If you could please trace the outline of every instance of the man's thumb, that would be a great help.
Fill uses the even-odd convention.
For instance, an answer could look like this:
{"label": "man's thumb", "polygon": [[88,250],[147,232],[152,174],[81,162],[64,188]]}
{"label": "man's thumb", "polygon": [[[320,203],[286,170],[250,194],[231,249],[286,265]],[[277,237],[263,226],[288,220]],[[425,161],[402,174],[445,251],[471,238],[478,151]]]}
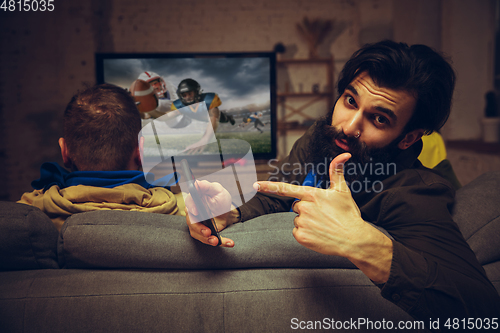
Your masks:
{"label": "man's thumb", "polygon": [[351,158],[351,153],[344,153],[335,157],[330,164],[329,172],[330,176],[330,188],[339,192],[349,192],[349,189],[346,183],[344,176],[344,166],[347,161]]}

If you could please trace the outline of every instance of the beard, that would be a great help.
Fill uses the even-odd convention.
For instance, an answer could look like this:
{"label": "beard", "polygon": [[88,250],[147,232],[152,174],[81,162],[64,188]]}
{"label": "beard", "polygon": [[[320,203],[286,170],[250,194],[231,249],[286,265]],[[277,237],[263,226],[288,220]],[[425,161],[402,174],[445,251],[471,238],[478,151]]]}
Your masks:
{"label": "beard", "polygon": [[[373,174],[374,167],[387,166],[389,162],[395,163],[395,157],[402,151],[397,146],[400,141],[404,138],[405,133],[403,133],[390,143],[382,148],[370,148],[364,143],[357,139],[348,136],[331,125],[332,114],[322,117],[318,120],[312,136],[308,161],[312,162],[313,168],[318,180],[326,187],[329,187],[329,166],[331,161],[340,154],[345,152],[349,152],[352,156],[344,165],[344,176],[348,184],[364,179],[369,180],[383,176],[387,172],[379,170],[377,174]],[[344,150],[335,144],[335,139],[344,140],[349,147],[349,151]],[[389,166],[388,168],[382,170],[389,170]]]}

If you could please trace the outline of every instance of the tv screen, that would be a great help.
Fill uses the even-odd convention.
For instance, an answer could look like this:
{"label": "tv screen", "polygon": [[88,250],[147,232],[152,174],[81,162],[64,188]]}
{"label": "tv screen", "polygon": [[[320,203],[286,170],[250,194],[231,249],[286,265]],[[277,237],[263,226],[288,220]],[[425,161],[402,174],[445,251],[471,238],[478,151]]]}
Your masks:
{"label": "tv screen", "polygon": [[141,113],[143,129],[140,134],[144,137],[144,160],[154,164],[159,160],[166,161],[175,156],[177,160],[185,158],[193,165],[202,161],[235,161],[251,153],[254,160],[267,160],[276,157],[276,79],[275,75],[276,57],[273,52],[256,52],[252,53],[168,53],[96,54],[96,70],[97,82],[113,84],[128,90],[134,97]]}

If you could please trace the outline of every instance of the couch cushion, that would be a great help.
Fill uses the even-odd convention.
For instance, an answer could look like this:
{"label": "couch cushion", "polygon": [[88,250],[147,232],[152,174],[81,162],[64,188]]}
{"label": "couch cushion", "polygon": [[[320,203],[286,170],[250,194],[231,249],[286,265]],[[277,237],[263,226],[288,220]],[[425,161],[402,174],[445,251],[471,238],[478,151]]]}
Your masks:
{"label": "couch cushion", "polygon": [[[323,267],[354,268],[346,258],[324,256],[303,247],[296,242],[292,234],[294,213],[285,213],[262,216],[255,219],[250,224],[242,223],[231,226],[222,232],[223,236],[233,239],[236,245],[231,249],[207,246],[196,241],[190,237],[183,217],[135,212],[105,211],[75,214],[67,220],[61,231],[58,250],[60,265],[64,267],[164,268],[179,269],[192,269],[277,267],[288,268],[302,267],[306,268]],[[500,260],[500,247],[495,246],[500,238],[500,206],[497,201],[500,196],[500,172],[492,172],[483,175],[457,191],[456,202],[452,210],[453,217],[481,264],[485,264]]]}
{"label": "couch cushion", "polygon": [[28,205],[11,202],[0,202],[0,270],[18,270],[29,269],[58,268],[57,257],[57,246],[58,232],[49,218],[40,209]]}
{"label": "couch cushion", "polygon": [[203,244],[190,237],[184,217],[137,212],[105,211],[78,213],[68,218],[61,231],[58,248],[61,267],[70,268],[104,267],[117,268],[150,268],[195,269],[250,268],[333,267],[354,268],[354,265],[345,258],[321,255],[302,246],[295,241],[292,234],[294,213],[285,213],[268,215],[257,218],[250,224],[242,223],[236,224],[222,231],[221,235],[235,240],[235,248],[214,247]]}
{"label": "couch cushion", "polygon": [[459,190],[456,195],[455,205],[452,210],[453,217],[471,248],[475,253],[480,263],[483,265],[500,260],[500,247],[498,243],[500,239],[500,172],[489,172],[480,176]]}

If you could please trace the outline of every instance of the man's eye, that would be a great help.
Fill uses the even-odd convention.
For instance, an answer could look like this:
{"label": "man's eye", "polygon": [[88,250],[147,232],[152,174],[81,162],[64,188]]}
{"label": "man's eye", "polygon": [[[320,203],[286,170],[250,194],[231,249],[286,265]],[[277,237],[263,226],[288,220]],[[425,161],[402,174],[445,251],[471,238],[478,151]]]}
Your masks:
{"label": "man's eye", "polygon": [[388,123],[387,118],[386,118],[382,116],[375,116],[375,121],[380,124],[386,124]]}
{"label": "man's eye", "polygon": [[351,96],[347,96],[346,99],[347,103],[351,105],[355,105],[355,99]]}

